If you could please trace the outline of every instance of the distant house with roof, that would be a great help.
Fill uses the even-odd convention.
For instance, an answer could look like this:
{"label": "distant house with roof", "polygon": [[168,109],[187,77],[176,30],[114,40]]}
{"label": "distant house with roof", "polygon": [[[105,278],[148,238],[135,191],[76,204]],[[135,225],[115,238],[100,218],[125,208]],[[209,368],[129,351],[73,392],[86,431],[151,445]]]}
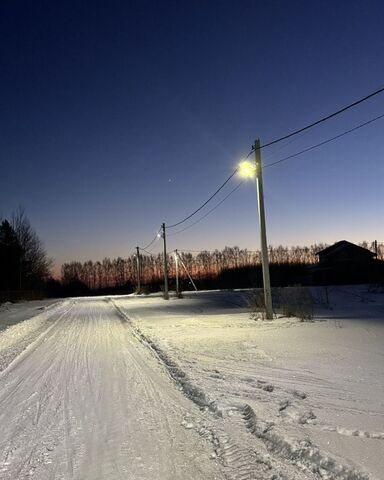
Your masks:
{"label": "distant house with roof", "polygon": [[382,282],[384,278],[384,262],[376,259],[376,253],[345,240],[342,240],[316,253],[319,260],[317,264],[309,267],[309,271],[311,278],[311,284],[316,285],[339,284],[374,283]]}

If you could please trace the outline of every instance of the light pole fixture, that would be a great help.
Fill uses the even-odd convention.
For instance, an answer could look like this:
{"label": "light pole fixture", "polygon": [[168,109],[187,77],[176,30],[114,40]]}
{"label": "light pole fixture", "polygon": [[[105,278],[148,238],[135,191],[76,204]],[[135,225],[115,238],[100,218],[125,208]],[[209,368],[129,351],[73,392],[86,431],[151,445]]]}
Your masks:
{"label": "light pole fixture", "polygon": [[266,231],[263,189],[261,156],[260,149],[260,140],[258,139],[254,143],[255,160],[255,164],[245,160],[239,164],[238,171],[241,176],[245,178],[256,178],[257,201],[258,205],[258,211],[260,231],[261,258],[262,264],[263,283],[264,295],[264,301],[267,319],[272,319],[273,317],[272,301],[270,281],[268,255],[268,249]]}

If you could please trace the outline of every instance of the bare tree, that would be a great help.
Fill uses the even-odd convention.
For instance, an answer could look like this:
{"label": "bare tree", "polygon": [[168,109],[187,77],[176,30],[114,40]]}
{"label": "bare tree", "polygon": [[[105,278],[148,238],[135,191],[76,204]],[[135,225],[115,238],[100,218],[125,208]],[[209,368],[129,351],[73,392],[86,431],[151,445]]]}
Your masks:
{"label": "bare tree", "polygon": [[50,275],[50,271],[52,264],[52,260],[48,257],[42,242],[32,227],[27,217],[23,208],[19,207],[12,217],[12,226],[14,230],[21,248],[20,270],[21,284],[21,288],[34,288],[46,280]]}

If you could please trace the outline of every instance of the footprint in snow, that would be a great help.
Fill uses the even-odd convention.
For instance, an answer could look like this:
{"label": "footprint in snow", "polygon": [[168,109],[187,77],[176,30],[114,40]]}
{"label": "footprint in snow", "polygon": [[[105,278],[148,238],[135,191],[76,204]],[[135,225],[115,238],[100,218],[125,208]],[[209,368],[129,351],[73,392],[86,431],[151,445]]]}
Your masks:
{"label": "footprint in snow", "polygon": [[301,399],[305,399],[307,398],[307,394],[303,392],[301,392],[297,390],[293,390],[292,393],[294,397]]}

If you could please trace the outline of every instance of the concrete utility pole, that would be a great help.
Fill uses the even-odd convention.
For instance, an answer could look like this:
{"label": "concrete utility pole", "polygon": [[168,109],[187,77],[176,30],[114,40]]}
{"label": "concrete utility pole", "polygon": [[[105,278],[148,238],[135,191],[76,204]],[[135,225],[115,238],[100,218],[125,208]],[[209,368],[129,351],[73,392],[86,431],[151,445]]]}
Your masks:
{"label": "concrete utility pole", "polygon": [[164,249],[164,293],[163,297],[166,301],[167,300],[169,299],[168,286],[168,268],[167,261],[166,240],[166,230],[165,223],[163,223],[162,226],[162,233]]}
{"label": "concrete utility pole", "polygon": [[273,317],[272,301],[270,281],[268,257],[268,252],[265,220],[264,201],[263,192],[262,169],[260,146],[260,140],[256,139],[254,146],[255,153],[256,175],[257,191],[258,209],[260,229],[261,250],[262,268],[263,277],[264,299],[267,319],[272,319]]}
{"label": "concrete utility pole", "polygon": [[179,283],[178,266],[178,252],[176,248],[175,253],[175,267],[176,285],[176,293],[178,297],[179,295]]}
{"label": "concrete utility pole", "polygon": [[137,293],[139,294],[141,291],[141,284],[140,280],[141,272],[140,251],[140,247],[137,246],[136,248],[137,252]]}

